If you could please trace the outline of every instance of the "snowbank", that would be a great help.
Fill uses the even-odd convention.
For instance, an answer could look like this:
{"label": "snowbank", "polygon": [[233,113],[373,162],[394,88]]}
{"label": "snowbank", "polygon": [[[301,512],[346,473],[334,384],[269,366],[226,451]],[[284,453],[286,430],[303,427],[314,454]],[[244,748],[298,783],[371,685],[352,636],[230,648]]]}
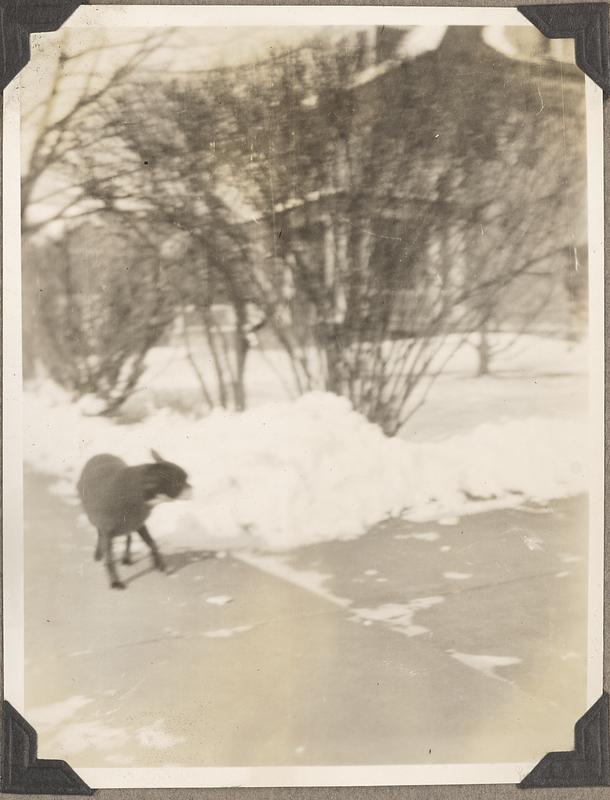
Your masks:
{"label": "snowbank", "polygon": [[157,506],[150,523],[156,535],[171,536],[172,547],[235,546],[246,542],[274,551],[324,540],[354,538],[385,517],[401,514],[410,519],[438,519],[448,515],[460,515],[480,509],[481,499],[503,507],[530,499],[541,501],[586,491],[586,434],[582,421],[537,418],[482,425],[472,431],[433,442],[416,443],[384,437],[380,429],[352,410],[348,401],[328,393],[311,393],[293,402],[271,403],[240,414],[217,411],[200,420],[169,412],[158,412],[136,425],[118,425],[99,417],[88,417],[59,390],[44,383],[37,392],[24,394],[24,459],[28,466],[61,478],[55,489],[67,499],[74,498],[74,485],[81,467],[92,454],[110,451],[132,464],[150,461],[151,446],[186,469],[195,488],[193,501]]}

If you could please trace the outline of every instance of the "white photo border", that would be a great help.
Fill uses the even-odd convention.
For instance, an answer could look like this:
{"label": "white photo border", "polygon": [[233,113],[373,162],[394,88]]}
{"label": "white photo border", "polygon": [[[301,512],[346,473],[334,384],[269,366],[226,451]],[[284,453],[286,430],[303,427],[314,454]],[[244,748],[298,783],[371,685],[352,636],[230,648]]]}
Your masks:
{"label": "white photo border", "polygon": [[[24,604],[21,308],[20,195],[20,140],[19,75],[3,93],[3,176],[2,180],[3,282],[3,509],[4,529],[3,542],[4,696],[19,712],[24,713]],[[587,702],[590,707],[603,691],[604,495],[604,251],[603,114],[602,90],[586,77],[590,373],[589,394],[590,460]],[[399,25],[503,25],[533,27],[515,8],[498,7],[320,6],[236,6],[114,5],[81,7],[64,24],[64,28],[190,26],[215,27],[390,24]],[[279,787],[490,784],[519,783],[536,764],[530,763],[301,767],[160,768],[156,769],[111,768],[78,768],[79,775],[94,788]]]}

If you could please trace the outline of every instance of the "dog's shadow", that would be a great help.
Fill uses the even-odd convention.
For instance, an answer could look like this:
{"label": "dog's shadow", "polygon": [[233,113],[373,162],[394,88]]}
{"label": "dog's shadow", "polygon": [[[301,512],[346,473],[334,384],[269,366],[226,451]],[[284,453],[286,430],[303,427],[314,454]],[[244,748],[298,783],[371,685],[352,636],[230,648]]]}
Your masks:
{"label": "dog's shadow", "polygon": [[[194,564],[216,558],[216,551],[204,550],[188,550],[163,555],[163,559],[165,564],[165,570],[163,574],[168,577],[175,575],[185,568]],[[123,584],[128,585],[148,574],[154,572],[159,572],[155,566],[151,555],[146,553],[139,553],[136,557],[132,557],[132,561],[131,565],[123,566],[123,569],[132,569],[141,565],[142,569],[130,575],[123,578]]]}

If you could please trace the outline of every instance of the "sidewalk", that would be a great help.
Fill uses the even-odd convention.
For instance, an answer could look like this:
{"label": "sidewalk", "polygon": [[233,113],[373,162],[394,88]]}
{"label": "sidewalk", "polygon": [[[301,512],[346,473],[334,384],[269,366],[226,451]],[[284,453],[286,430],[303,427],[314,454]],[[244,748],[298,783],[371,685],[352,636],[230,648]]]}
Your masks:
{"label": "sidewalk", "polygon": [[40,757],[66,758],[72,766],[209,766],[530,761],[553,749],[571,749],[574,722],[585,710],[586,612],[586,499],[556,502],[551,509],[532,508],[485,513],[443,525],[389,521],[361,539],[305,547],[286,556],[166,554],[170,575],[152,572],[149,558],[141,553],[134,567],[119,566],[129,584],[126,592],[109,591],[103,568],[92,560],[94,537],[76,523],[79,510],[51,495],[47,478],[26,474],[26,705],[30,721],[38,728]]}

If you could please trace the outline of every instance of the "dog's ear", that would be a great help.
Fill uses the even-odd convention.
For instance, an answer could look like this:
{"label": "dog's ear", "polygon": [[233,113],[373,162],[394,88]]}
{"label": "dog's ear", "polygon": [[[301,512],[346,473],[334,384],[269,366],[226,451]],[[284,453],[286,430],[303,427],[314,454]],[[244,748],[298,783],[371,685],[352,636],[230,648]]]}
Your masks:
{"label": "dog's ear", "polygon": [[152,449],[151,450],[151,454],[155,462],[160,463],[164,463],[165,460],[164,460],[156,450]]}

